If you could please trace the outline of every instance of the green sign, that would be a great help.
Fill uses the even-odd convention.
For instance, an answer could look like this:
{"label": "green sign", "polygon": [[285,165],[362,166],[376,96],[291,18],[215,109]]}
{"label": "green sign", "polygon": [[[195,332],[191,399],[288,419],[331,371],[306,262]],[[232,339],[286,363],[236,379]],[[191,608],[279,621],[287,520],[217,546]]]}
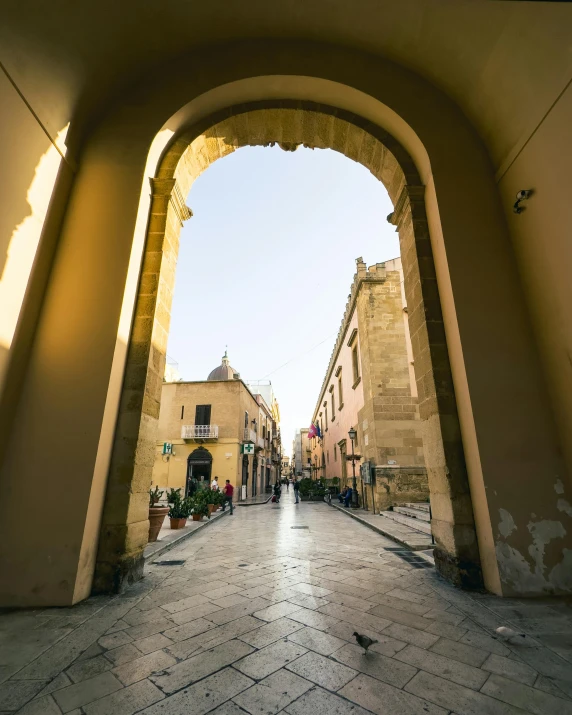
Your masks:
{"label": "green sign", "polygon": [[164,441],[163,445],[163,449],[162,454],[165,455],[171,455],[172,453],[172,444]]}
{"label": "green sign", "polygon": [[252,444],[245,444],[241,445],[241,454],[254,454],[255,450],[254,449],[254,445]]}

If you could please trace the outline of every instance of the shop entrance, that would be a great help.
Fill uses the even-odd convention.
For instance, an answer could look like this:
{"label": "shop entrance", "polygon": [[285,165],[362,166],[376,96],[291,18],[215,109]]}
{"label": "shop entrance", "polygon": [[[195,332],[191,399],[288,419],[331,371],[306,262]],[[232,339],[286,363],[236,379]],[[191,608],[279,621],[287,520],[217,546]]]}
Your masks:
{"label": "shop entrance", "polygon": [[185,496],[191,495],[199,488],[209,487],[212,473],[212,456],[208,450],[203,447],[199,447],[190,454],[187,460],[187,472],[185,492]]}

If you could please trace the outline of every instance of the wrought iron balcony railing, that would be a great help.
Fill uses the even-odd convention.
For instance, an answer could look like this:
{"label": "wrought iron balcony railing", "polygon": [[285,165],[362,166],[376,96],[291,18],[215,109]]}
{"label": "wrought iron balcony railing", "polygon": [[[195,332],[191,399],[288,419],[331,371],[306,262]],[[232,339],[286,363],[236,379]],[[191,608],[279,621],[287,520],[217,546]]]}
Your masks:
{"label": "wrought iron balcony railing", "polygon": [[181,439],[218,439],[218,425],[183,425],[181,429]]}

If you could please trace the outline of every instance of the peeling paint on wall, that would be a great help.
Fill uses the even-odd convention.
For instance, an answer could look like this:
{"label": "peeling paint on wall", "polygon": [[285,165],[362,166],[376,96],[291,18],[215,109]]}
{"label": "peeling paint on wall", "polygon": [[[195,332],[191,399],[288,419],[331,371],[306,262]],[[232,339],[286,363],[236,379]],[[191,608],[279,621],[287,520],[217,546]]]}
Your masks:
{"label": "peeling paint on wall", "polygon": [[567,533],[561,522],[547,520],[543,520],[538,522],[530,522],[527,527],[533,538],[533,544],[529,546],[528,551],[536,565],[535,570],[536,574],[543,575],[546,568],[544,562],[545,546],[550,543],[553,539],[564,537]]}
{"label": "peeling paint on wall", "polygon": [[563,494],[564,492],[564,486],[561,480],[557,479],[554,489],[557,494]]}
{"label": "peeling paint on wall", "polygon": [[504,509],[500,508],[499,512],[501,520],[498,526],[499,532],[503,537],[508,538],[513,531],[517,529],[517,527],[512,516],[509,512]]}
{"label": "peeling paint on wall", "polygon": [[[499,539],[496,545],[496,552],[501,580],[508,587],[520,593],[533,595],[542,594],[559,594],[572,591],[572,550],[566,548],[562,549],[562,560],[547,573],[548,567],[545,563],[546,548],[553,540],[565,538],[567,531],[560,521],[546,519],[529,521],[527,529],[532,538],[532,542],[528,547],[528,557],[506,541],[518,528],[511,514],[506,509],[499,509],[500,521],[498,525]],[[557,508],[572,518],[572,507],[566,499],[560,498],[557,503]],[[557,493],[561,493],[560,488],[561,482],[558,480],[554,488]],[[532,518],[537,518],[533,513]]]}

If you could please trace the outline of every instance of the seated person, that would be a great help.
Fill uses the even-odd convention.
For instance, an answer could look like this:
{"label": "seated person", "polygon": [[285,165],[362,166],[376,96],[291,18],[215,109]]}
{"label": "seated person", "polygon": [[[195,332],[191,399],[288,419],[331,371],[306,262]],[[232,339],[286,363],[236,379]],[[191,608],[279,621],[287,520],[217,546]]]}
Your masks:
{"label": "seated person", "polygon": [[344,501],[345,496],[347,491],[347,487],[343,487],[345,488],[339,493],[338,494],[338,499],[340,504],[342,504]]}
{"label": "seated person", "polygon": [[345,495],[344,502],[344,506],[348,508],[352,497],[352,488],[348,488]]}

